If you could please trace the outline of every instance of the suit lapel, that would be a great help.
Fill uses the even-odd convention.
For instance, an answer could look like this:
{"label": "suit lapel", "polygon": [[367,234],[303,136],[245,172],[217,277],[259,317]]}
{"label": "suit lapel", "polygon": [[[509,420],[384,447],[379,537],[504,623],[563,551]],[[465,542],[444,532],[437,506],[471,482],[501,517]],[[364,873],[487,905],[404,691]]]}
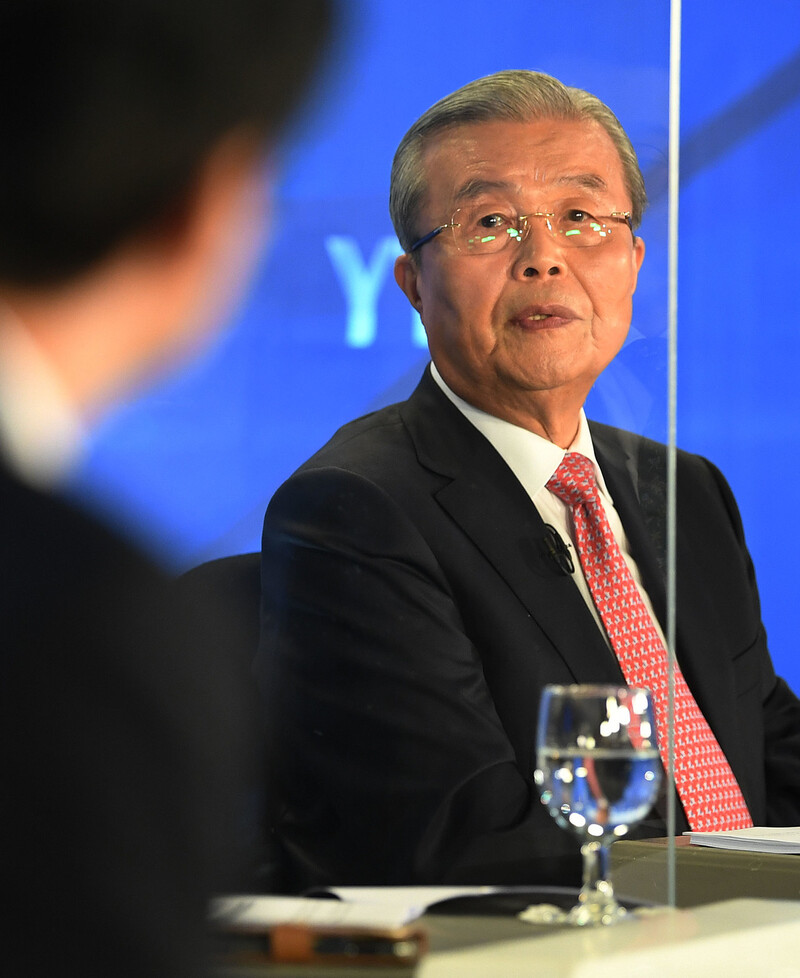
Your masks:
{"label": "suit lapel", "polygon": [[[664,447],[603,426],[592,425],[592,433],[601,461],[610,488],[631,544],[631,551],[641,571],[644,584],[662,626],[666,632],[666,575],[664,569],[666,550],[666,454]],[[697,638],[703,631],[684,614],[679,600],[676,621],[676,655],[694,696],[731,761],[740,749],[735,713],[730,709],[731,695],[721,695],[721,684],[725,681],[713,666],[714,658],[705,655]],[[686,563],[686,556],[691,554],[691,531],[683,524],[677,528],[676,555],[676,573],[678,577],[678,592],[693,585],[685,582],[690,570]],[[637,479],[635,487],[631,479],[622,475],[623,466],[634,467]],[[692,509],[688,506],[681,510],[682,524],[693,519]],[[625,462],[618,461],[623,454],[619,446],[625,446]]]}
{"label": "suit lapel", "polygon": [[[424,467],[448,479],[433,492],[439,504],[464,531],[508,584],[551,642],[556,654],[564,661],[577,682],[608,682],[614,670],[619,683],[625,682],[615,656],[608,647],[573,580],[556,572],[543,544],[544,523],[519,482],[494,448],[440,391],[427,370],[415,392],[399,409]],[[642,451],[642,438],[606,426],[591,424],[592,433],[599,462],[626,531],[633,554],[660,620],[664,622],[665,594],[663,564],[659,557],[664,551],[665,533],[663,453]],[[660,796],[655,808],[665,819],[665,798]],[[679,831],[687,827],[678,802]]]}
{"label": "suit lapel", "polygon": [[589,682],[608,678],[609,664],[618,667],[572,579],[560,573],[546,548],[544,523],[529,497],[497,451],[449,401],[426,371],[420,385],[400,410],[415,446],[420,463],[431,471],[448,477],[448,481],[433,492],[439,505],[473,542],[513,591],[529,615],[534,618],[578,682]]}
{"label": "suit lapel", "polygon": [[631,433],[592,422],[590,427],[598,461],[628,538],[631,553],[641,573],[643,583],[660,623],[665,627],[666,615],[666,459],[664,451],[646,450],[648,442]]}

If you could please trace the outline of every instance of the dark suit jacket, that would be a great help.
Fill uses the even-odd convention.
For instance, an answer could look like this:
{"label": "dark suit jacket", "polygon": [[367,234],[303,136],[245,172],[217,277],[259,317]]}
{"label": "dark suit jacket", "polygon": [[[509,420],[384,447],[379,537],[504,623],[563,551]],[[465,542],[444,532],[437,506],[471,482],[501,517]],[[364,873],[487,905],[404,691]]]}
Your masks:
{"label": "dark suit jacket", "polygon": [[[410,399],[346,425],[277,492],[266,513],[263,543],[263,639],[259,665],[271,738],[269,781],[275,824],[298,869],[297,882],[402,883],[452,881],[543,883],[577,882],[576,840],[553,824],[533,785],[537,708],[542,685],[551,682],[622,682],[621,671],[571,578],[558,573],[543,543],[543,522],[522,487],[493,447],[444,396],[427,373]],[[684,674],[736,773],[756,824],[800,823],[800,703],[773,671],[760,618],[757,590],[735,502],[721,474],[701,457],[678,453],[678,655]],[[591,426],[597,455],[658,616],[664,616],[665,455],[663,446],[603,425]],[[665,832],[658,812],[647,832]],[[679,831],[686,824],[679,806]]]}
{"label": "dark suit jacket", "polygon": [[6,906],[0,922],[0,970],[7,975],[155,978],[196,977],[204,972],[206,899],[214,891],[242,886],[242,855],[234,824],[252,760],[252,731],[245,679],[214,639],[214,617],[203,621],[184,611],[166,578],[128,545],[71,505],[23,485],[0,464],[0,871]]}

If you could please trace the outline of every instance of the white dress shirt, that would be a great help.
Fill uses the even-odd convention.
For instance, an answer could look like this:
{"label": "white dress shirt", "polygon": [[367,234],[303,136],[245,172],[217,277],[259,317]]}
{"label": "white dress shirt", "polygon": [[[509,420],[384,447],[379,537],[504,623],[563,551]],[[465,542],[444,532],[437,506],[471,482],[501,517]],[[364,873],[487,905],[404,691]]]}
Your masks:
{"label": "white dress shirt", "polygon": [[38,488],[51,489],[72,469],[84,449],[85,431],[81,420],[63,389],[59,378],[19,320],[7,308],[0,308],[0,448],[6,461],[23,480]]}
{"label": "white dress shirt", "polygon": [[434,380],[446,396],[487,439],[508,465],[531,499],[543,519],[558,531],[570,552],[575,570],[573,578],[601,631],[605,636],[605,631],[588,587],[576,549],[574,533],[569,507],[546,487],[547,483],[568,451],[581,453],[592,462],[601,500],[613,534],[662,642],[666,642],[648,595],[643,586],[638,566],[631,555],[627,537],[597,461],[586,417],[581,409],[577,436],[566,451],[539,435],[483,411],[467,403],[450,389],[432,362],[431,371]]}

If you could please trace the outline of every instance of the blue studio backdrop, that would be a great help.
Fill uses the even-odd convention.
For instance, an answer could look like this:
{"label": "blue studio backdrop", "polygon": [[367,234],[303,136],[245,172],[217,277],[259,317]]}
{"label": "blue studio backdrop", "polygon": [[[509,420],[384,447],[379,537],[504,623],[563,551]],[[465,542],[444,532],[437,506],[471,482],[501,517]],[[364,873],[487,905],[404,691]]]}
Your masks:
{"label": "blue studio backdrop", "polygon": [[[553,0],[406,0],[345,2],[345,32],[314,105],[286,152],[268,246],[247,295],[220,341],[184,373],[116,412],[97,433],[76,485],[178,570],[218,555],[258,549],[264,508],[277,486],[343,422],[409,394],[428,360],[421,325],[393,281],[392,264],[399,250],[387,213],[388,175],[394,148],[412,121],[439,97],[476,77],[508,67],[536,68],[596,93],[614,109],[638,149],[651,203],[640,232],[648,245],[627,346],[594,387],[587,409],[590,416],[665,440],[667,429],[667,146],[669,74],[669,0]],[[678,362],[678,445],[713,458],[730,480],[741,508],[758,576],[771,649],[779,671],[800,691],[800,668],[794,649],[800,621],[789,554],[800,550],[800,442],[800,179],[800,5],[794,0],[767,0],[756,7],[736,0],[684,3],[683,24]],[[778,458],[783,469],[780,489],[766,478]]]}

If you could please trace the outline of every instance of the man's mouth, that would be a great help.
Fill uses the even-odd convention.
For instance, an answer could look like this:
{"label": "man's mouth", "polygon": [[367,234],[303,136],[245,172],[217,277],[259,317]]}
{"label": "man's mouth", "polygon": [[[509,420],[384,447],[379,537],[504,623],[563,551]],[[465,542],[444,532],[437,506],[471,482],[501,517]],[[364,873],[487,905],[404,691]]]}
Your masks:
{"label": "man's mouth", "polygon": [[568,307],[559,305],[539,305],[532,307],[528,307],[522,310],[513,317],[514,321],[524,326],[533,323],[542,323],[547,322],[551,325],[556,326],[561,325],[579,318],[574,310]]}

